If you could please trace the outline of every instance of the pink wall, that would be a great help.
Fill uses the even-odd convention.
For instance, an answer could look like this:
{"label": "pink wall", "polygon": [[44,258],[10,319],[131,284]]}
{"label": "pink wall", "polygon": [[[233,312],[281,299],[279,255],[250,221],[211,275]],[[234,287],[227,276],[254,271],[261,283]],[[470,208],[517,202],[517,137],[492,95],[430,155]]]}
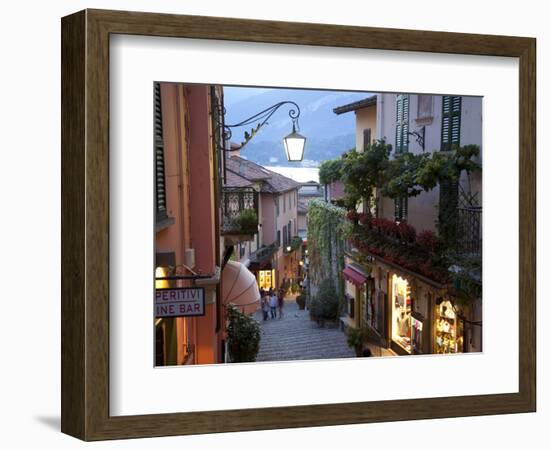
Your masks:
{"label": "pink wall", "polygon": [[261,203],[261,231],[262,235],[261,240],[261,245],[271,245],[276,239],[276,209],[274,201],[274,195],[266,193],[260,193]]}
{"label": "pink wall", "polygon": [[214,194],[213,189],[213,173],[210,134],[210,126],[208,85],[187,85],[186,90],[189,109],[189,146],[190,200],[190,208],[189,215],[190,219],[191,245],[195,250],[196,270],[200,270],[205,273],[212,273],[215,268],[214,226],[213,203]]}
{"label": "pink wall", "polygon": [[196,364],[210,364],[218,361],[218,337],[214,331],[216,326],[216,317],[215,304],[205,305],[205,315],[201,317],[196,318],[196,345],[197,349],[196,360]]}
{"label": "pink wall", "polygon": [[[179,84],[162,83],[161,89],[168,216],[175,221],[166,228],[156,233],[156,252],[174,252],[176,265],[184,264],[184,249],[195,248],[196,268],[206,274],[214,273],[216,262],[215,213],[214,203],[213,162],[209,108],[210,102],[208,86],[190,86]],[[190,337],[190,342],[197,345],[193,363],[213,363],[218,362],[219,337],[216,332],[215,288],[207,288],[205,317],[172,319],[176,329],[175,342],[169,342],[170,348],[177,348],[177,363],[181,364],[183,360],[183,347],[185,331]],[[174,363],[174,356],[170,354],[170,363]]]}

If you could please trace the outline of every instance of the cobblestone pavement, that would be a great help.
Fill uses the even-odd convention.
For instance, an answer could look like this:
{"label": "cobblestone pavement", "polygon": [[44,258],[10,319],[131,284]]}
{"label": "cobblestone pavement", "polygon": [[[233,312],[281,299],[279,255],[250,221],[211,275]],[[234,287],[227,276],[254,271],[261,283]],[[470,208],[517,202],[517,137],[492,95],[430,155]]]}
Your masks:
{"label": "cobblestone pavement", "polygon": [[257,312],[255,317],[261,324],[261,333],[260,349],[256,361],[273,361],[319,359],[342,358],[356,357],[354,351],[347,346],[345,334],[335,325],[328,325],[322,328],[309,318],[309,311],[299,309],[295,301],[287,299],[283,310],[284,314],[283,318],[269,319],[263,322],[261,310]]}

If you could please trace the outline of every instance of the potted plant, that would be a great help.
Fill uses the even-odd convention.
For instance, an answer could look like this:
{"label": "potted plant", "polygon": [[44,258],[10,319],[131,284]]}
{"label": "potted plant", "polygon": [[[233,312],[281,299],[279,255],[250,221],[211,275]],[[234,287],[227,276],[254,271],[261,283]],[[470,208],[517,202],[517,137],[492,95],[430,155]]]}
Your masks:
{"label": "potted plant", "polygon": [[258,353],[261,334],[259,323],[251,316],[243,313],[230,304],[227,309],[227,343],[231,362],[254,362]]}
{"label": "potted plant", "polygon": [[356,356],[361,357],[363,352],[363,348],[366,337],[365,331],[361,328],[354,328],[350,327],[346,332],[347,338],[347,342],[348,346],[355,350]]}
{"label": "potted plant", "polygon": [[248,233],[256,233],[258,229],[258,217],[256,211],[253,209],[243,209],[239,214],[237,219],[237,223],[239,230]]}
{"label": "potted plant", "polygon": [[312,320],[316,320],[319,326],[324,327],[326,320],[332,321],[336,320],[338,316],[339,306],[339,300],[333,283],[329,278],[321,282],[318,289],[317,295],[311,299],[310,310],[310,316]]}

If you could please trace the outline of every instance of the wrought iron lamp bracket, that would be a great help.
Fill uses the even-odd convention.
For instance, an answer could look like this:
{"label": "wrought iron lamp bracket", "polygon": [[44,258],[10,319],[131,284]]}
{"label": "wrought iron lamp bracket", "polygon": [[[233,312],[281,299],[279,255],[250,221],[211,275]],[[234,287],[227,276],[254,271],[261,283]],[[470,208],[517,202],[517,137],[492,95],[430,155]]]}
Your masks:
{"label": "wrought iron lamp bracket", "polygon": [[410,136],[414,136],[415,137],[415,141],[421,146],[423,153],[425,150],[425,135],[426,127],[422,126],[419,131],[414,131],[406,133]]}
{"label": "wrought iron lamp bracket", "polygon": [[290,101],[282,101],[271,106],[235,124],[225,124],[224,117],[225,119],[226,109],[222,103],[215,104],[214,119],[215,128],[214,133],[218,149],[227,152],[232,150],[225,147],[226,143],[233,137],[232,129],[248,125],[257,124],[252,128],[250,132],[246,131],[244,137],[244,141],[240,142],[242,149],[257,133],[264,125],[268,124],[268,120],[283,106],[291,106],[288,112],[293,124],[293,129],[296,130],[298,123],[298,119],[300,115],[300,109],[297,103]]}

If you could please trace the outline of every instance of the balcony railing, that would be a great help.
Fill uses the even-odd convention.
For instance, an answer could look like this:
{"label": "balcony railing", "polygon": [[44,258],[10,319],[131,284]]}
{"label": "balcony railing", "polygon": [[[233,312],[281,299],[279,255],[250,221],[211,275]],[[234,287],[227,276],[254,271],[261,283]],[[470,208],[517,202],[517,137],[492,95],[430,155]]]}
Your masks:
{"label": "balcony railing", "polygon": [[272,255],[273,255],[279,250],[279,245],[275,242],[271,244],[261,247],[250,255],[250,263],[256,265],[256,264],[261,266],[271,259]]}
{"label": "balcony railing", "polygon": [[237,188],[223,187],[221,199],[222,209],[221,232],[224,235],[255,235],[258,231],[258,192],[251,188]]}
{"label": "balcony railing", "polygon": [[457,251],[461,254],[476,256],[481,255],[482,249],[482,207],[471,206],[471,207],[458,207],[457,234]]}

